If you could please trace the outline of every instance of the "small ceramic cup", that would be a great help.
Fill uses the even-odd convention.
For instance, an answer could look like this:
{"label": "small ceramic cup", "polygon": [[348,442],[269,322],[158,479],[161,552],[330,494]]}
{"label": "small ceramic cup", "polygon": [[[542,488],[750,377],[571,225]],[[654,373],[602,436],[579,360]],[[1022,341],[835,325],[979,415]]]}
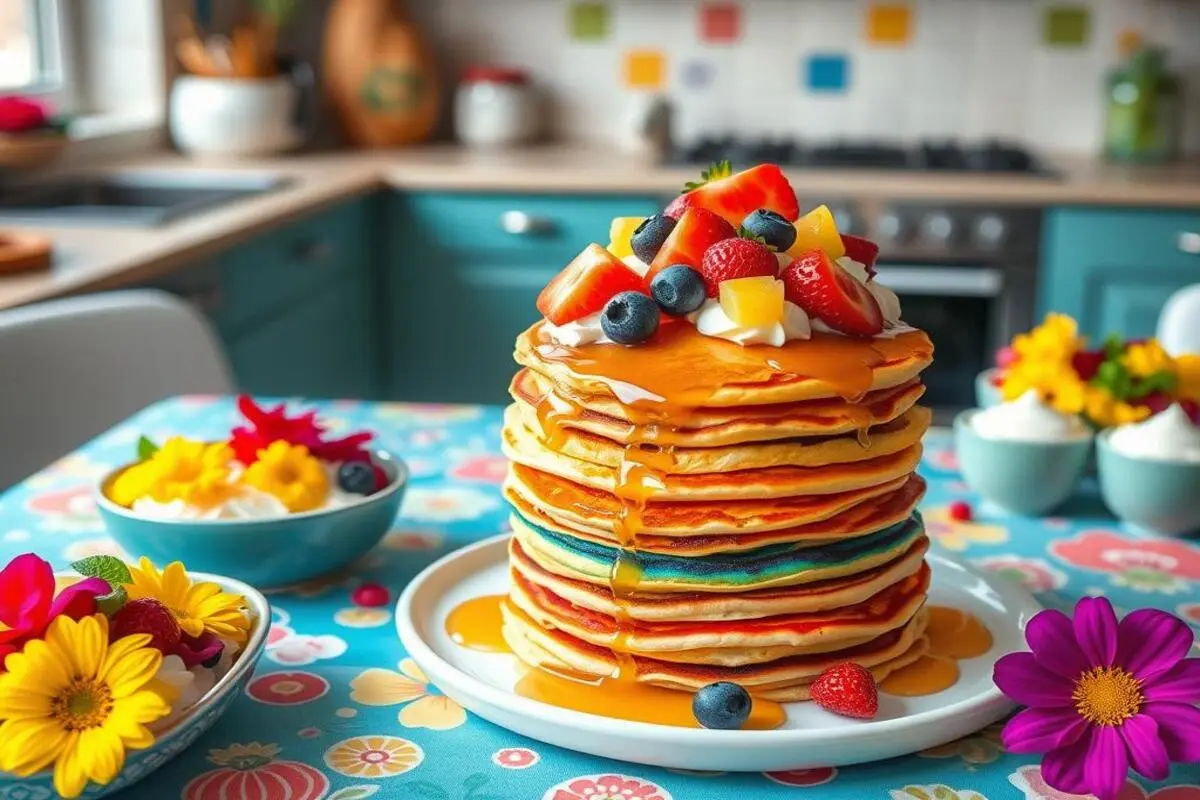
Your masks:
{"label": "small ceramic cup", "polygon": [[1061,442],[1041,442],[986,438],[979,435],[971,424],[977,409],[960,412],[954,419],[955,446],[960,467],[966,483],[987,500],[1010,512],[1028,516],[1042,516],[1058,506],[1071,496],[1085,470],[1091,448],[1092,436]]}
{"label": "small ceramic cup", "polygon": [[1200,532],[1200,464],[1130,457],[1114,449],[1110,444],[1111,430],[1106,430],[1097,437],[1097,446],[1099,481],[1103,499],[1111,511],[1130,527],[1154,534],[1177,536]]}
{"label": "small ceramic cup", "polygon": [[987,408],[1002,404],[1003,400],[1000,390],[993,382],[998,373],[997,368],[991,368],[978,373],[974,382],[976,405],[981,408]]}

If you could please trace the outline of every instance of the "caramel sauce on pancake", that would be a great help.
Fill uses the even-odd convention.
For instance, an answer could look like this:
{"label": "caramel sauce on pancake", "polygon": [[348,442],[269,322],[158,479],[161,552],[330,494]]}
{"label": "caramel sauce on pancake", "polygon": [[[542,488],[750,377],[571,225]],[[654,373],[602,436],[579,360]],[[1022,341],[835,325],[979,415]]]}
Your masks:
{"label": "caramel sauce on pancake", "polygon": [[930,606],[929,619],[925,634],[929,642],[929,651],[911,664],[889,675],[880,685],[880,689],[887,693],[900,696],[921,696],[937,693],[953,686],[960,676],[957,660],[981,656],[991,649],[994,639],[986,627],[976,616],[957,609],[941,606]]}

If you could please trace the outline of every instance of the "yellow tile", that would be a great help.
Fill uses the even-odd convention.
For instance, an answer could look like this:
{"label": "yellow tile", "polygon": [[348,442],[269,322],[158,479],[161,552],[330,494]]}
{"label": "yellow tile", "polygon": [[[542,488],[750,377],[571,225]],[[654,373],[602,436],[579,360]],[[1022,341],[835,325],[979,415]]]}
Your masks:
{"label": "yellow tile", "polygon": [[869,42],[879,44],[906,44],[911,36],[911,10],[907,4],[891,4],[881,3],[871,5],[868,10],[867,25],[867,38]]}
{"label": "yellow tile", "polygon": [[629,88],[660,89],[664,87],[666,74],[665,57],[661,51],[653,50],[633,50],[627,52],[625,56],[625,82]]}

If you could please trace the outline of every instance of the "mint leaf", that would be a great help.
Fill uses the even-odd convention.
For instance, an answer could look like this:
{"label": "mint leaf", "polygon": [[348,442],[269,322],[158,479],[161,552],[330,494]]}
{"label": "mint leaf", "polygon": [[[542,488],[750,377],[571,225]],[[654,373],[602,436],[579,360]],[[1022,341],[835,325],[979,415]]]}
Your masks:
{"label": "mint leaf", "polygon": [[1164,370],[1145,377],[1135,385],[1130,396],[1135,399],[1139,399],[1159,391],[1169,393],[1174,391],[1178,383],[1178,376],[1168,371]]}
{"label": "mint leaf", "polygon": [[132,583],[132,576],[128,567],[121,559],[107,555],[96,555],[71,563],[71,568],[85,577],[97,577],[107,581],[114,591],[122,585]]}
{"label": "mint leaf", "polygon": [[1118,360],[1124,351],[1124,344],[1120,337],[1114,334],[1110,334],[1105,341],[1103,347],[1105,354],[1106,360]]}
{"label": "mint leaf", "polygon": [[127,592],[123,586],[118,585],[108,594],[96,598],[97,608],[100,612],[110,617],[114,615],[124,606],[128,599]]}
{"label": "mint leaf", "polygon": [[137,455],[140,460],[146,460],[152,457],[160,447],[144,435],[139,438],[137,445]]}

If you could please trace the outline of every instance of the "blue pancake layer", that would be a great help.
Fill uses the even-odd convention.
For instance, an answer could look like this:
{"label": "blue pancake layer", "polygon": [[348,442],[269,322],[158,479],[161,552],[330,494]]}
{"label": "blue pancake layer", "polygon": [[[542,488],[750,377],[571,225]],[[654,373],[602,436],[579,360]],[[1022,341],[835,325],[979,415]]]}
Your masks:
{"label": "blue pancake layer", "polygon": [[[640,551],[635,556],[644,583],[670,582],[697,585],[748,586],[790,576],[802,571],[834,568],[855,561],[892,552],[898,555],[925,532],[920,513],[915,511],[908,519],[876,532],[823,545],[800,547],[791,544],[775,545],[745,552],[687,557]],[[560,550],[593,563],[606,575],[618,557],[619,548],[567,536],[536,525],[514,508],[514,512],[525,526],[548,544],[552,550]]]}

